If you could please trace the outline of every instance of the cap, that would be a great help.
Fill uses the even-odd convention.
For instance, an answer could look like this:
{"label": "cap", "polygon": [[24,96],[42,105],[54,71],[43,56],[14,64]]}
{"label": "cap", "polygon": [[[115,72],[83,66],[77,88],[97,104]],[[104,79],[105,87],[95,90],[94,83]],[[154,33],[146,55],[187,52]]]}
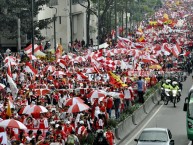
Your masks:
{"label": "cap", "polygon": [[70,124],[70,121],[67,121],[66,124]]}
{"label": "cap", "polygon": [[84,124],[84,121],[82,120],[78,122],[81,124]]}

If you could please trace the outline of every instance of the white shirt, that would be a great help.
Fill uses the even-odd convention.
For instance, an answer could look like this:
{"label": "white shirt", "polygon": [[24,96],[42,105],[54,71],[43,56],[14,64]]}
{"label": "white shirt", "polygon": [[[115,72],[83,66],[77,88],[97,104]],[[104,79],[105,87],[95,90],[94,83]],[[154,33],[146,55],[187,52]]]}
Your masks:
{"label": "white shirt", "polygon": [[20,74],[20,81],[24,81],[25,79],[24,75],[25,77],[25,75],[22,71]]}
{"label": "white shirt", "polygon": [[12,75],[14,82],[16,80],[17,76],[16,72],[15,74],[14,72]]}

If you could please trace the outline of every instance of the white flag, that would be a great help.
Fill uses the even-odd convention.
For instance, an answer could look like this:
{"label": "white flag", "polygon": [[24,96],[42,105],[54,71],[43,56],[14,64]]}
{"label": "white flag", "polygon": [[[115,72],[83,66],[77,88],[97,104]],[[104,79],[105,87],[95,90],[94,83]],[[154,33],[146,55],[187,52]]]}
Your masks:
{"label": "white flag", "polygon": [[124,70],[122,69],[127,69],[127,65],[122,59],[121,64],[121,69]]}
{"label": "white flag", "polygon": [[18,89],[16,84],[11,77],[7,74],[7,79],[12,93],[13,99],[15,99],[17,97]]}
{"label": "white flag", "polygon": [[3,145],[7,145],[8,143],[7,136],[6,132],[1,132],[0,135],[0,144]]}

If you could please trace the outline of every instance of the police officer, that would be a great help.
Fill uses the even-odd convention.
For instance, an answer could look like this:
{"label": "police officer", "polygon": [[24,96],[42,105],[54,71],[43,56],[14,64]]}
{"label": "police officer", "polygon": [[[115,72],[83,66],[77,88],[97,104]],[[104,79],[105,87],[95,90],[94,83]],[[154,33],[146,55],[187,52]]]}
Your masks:
{"label": "police officer", "polygon": [[162,84],[162,87],[165,89],[171,89],[172,88],[171,84],[171,80],[169,79],[168,78],[165,82],[165,83]]}
{"label": "police officer", "polygon": [[171,90],[175,90],[178,91],[177,98],[177,102],[181,101],[180,100],[180,97],[181,95],[179,91],[180,89],[178,85],[178,82],[174,81],[172,82],[172,86]]}

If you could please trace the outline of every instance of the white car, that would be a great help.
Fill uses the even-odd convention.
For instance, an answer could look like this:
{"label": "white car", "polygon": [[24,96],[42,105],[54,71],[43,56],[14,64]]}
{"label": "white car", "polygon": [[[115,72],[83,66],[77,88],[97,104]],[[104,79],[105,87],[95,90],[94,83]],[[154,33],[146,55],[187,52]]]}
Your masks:
{"label": "white car", "polygon": [[145,128],[140,135],[138,139],[135,139],[135,140],[137,143],[137,145],[174,145],[174,140],[172,140],[172,135],[170,130],[166,128]]}

